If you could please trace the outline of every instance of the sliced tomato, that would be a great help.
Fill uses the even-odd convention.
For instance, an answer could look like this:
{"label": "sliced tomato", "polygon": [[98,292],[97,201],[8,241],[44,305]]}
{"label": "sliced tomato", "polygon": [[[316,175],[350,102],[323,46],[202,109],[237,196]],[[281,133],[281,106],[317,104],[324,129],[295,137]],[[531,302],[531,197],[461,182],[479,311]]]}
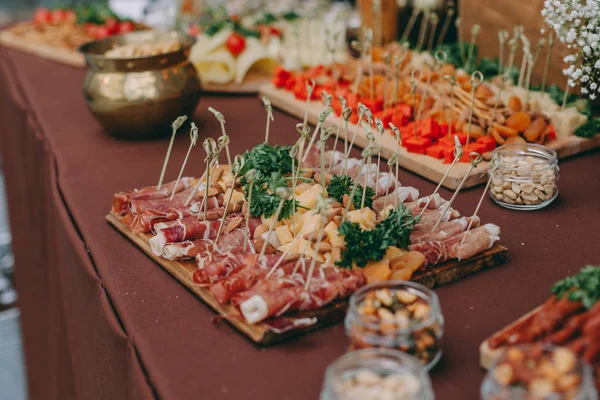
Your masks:
{"label": "sliced tomato", "polygon": [[232,55],[236,56],[243,52],[246,46],[245,38],[241,35],[236,33],[232,33],[229,37],[226,42],[226,46],[228,50]]}
{"label": "sliced tomato", "polygon": [[111,31],[105,26],[97,25],[94,30],[94,37],[97,39],[102,39],[107,37],[111,35]]}
{"label": "sliced tomato", "polygon": [[37,8],[34,14],[33,19],[34,23],[41,25],[41,24],[45,24],[51,21],[52,16],[50,11],[46,8]]}
{"label": "sliced tomato", "polygon": [[[122,34],[130,32],[135,31],[135,24],[131,21],[123,21],[119,23],[119,33]],[[196,29],[198,29],[197,26]]]}
{"label": "sliced tomato", "polygon": [[119,33],[119,22],[114,18],[109,18],[105,21],[104,26],[108,31],[108,35],[111,35]]}
{"label": "sliced tomato", "polygon": [[75,24],[77,20],[77,18],[76,14],[74,10],[65,10],[65,14],[64,18],[66,22],[73,24]]}
{"label": "sliced tomato", "polygon": [[50,16],[51,22],[55,24],[64,22],[66,19],[66,11],[62,9],[55,9],[50,12]]}

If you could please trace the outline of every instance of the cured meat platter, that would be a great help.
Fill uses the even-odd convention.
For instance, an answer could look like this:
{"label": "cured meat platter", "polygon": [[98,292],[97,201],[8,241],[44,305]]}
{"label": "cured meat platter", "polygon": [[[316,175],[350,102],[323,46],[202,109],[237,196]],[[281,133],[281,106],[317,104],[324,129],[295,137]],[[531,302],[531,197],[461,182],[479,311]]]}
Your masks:
{"label": "cured meat platter", "polygon": [[[317,124],[320,115],[324,108],[322,103],[315,101],[307,103],[296,98],[292,92],[277,88],[271,83],[260,88],[260,94],[267,97],[276,108],[302,119],[308,106],[308,121],[313,124]],[[448,164],[427,155],[408,152],[406,148],[401,146],[399,160],[400,166],[429,180],[437,183],[442,179],[448,168]],[[564,158],[600,147],[600,135],[589,139],[572,135],[570,136],[559,136],[545,145],[556,151],[558,158]],[[469,163],[458,163],[450,172],[444,181],[442,186],[453,190],[458,187],[469,168]],[[465,188],[473,187],[486,182],[489,162],[484,161],[471,171],[463,186]],[[387,133],[381,139],[381,156],[387,159],[397,150],[396,141],[388,128]],[[369,142],[365,131],[361,125],[358,129],[354,144],[362,148],[366,147]],[[342,121],[341,117],[331,114],[324,123],[325,127],[338,125]],[[349,123],[349,133],[353,133],[356,128],[355,124]],[[340,137],[344,137],[344,129],[340,129]]]}
{"label": "cured meat platter", "polygon": [[[292,316],[286,316],[284,321],[278,320],[279,326],[273,326],[266,322],[250,324],[243,319],[236,308],[230,305],[223,305],[219,303],[208,289],[201,287],[194,283],[193,274],[197,267],[193,261],[171,261],[154,255],[149,244],[150,234],[135,234],[125,225],[121,221],[121,216],[115,213],[111,213],[105,216],[106,221],[132,242],[215,311],[222,316],[241,333],[254,343],[261,346],[268,346],[288,338],[341,321],[344,317],[347,305],[347,301],[341,301],[321,309],[302,313]],[[500,244],[495,244],[492,248],[468,260],[458,261],[450,261],[413,276],[412,280],[429,288],[446,285],[475,273],[481,270],[501,265],[508,261],[508,249]],[[298,327],[291,329],[295,322]],[[303,323],[308,326],[302,328]]]}

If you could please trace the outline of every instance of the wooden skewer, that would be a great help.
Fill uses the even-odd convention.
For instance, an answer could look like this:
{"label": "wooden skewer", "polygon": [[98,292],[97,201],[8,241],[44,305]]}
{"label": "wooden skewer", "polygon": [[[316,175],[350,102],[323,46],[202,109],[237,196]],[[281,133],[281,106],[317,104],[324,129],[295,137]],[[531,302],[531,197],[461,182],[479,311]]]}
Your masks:
{"label": "wooden skewer", "polygon": [[489,124],[490,128],[487,133],[488,135],[493,123],[495,122],[497,110],[501,96],[506,86],[506,83],[511,79],[510,72],[511,71],[506,71],[502,76],[502,85],[496,97],[494,107],[491,118],[490,117]]}
{"label": "wooden skewer", "polygon": [[331,106],[332,102],[332,97],[326,90],[322,90],[321,93],[321,98],[323,103],[325,107],[327,107]]}
{"label": "wooden skewer", "polygon": [[335,129],[335,126],[331,126],[321,131],[320,139],[319,141],[321,149],[320,155],[321,161],[320,163],[321,183],[322,188],[325,189],[326,187],[325,166],[325,147],[326,143],[329,138],[333,133]]}
{"label": "wooden skewer", "polygon": [[[411,94],[413,94],[413,110],[417,110],[417,88],[422,78],[422,73],[420,69],[414,69],[411,74],[410,83],[411,81]],[[416,139],[418,135],[417,131],[418,119],[415,119],[414,124],[414,136]],[[424,102],[424,99],[420,100]],[[417,118],[419,117],[415,115]]]}
{"label": "wooden skewer", "polygon": [[474,49],[477,38],[480,32],[481,28],[479,24],[474,24],[471,30],[471,37],[467,59],[465,69],[468,72],[470,69],[472,61],[474,61],[473,58]]}
{"label": "wooden skewer", "polygon": [[452,18],[453,17],[455,13],[454,2],[451,0],[447,2],[447,9],[445,19],[439,36],[437,42],[436,47],[440,47],[443,43],[451,22]]}
{"label": "wooden skewer", "polygon": [[463,152],[462,146],[457,136],[454,135],[455,146],[454,151],[454,158],[452,162],[449,166],[444,175],[436,187],[433,193],[430,195],[428,200],[425,205],[422,209],[419,215],[421,216],[427,208],[431,201],[438,192],[450,172],[462,156]]}
{"label": "wooden skewer", "polygon": [[[285,250],[266,276],[266,278],[269,278],[279,266],[284,259],[286,258],[290,251],[290,250],[302,236],[303,235],[297,234],[289,244],[289,247]],[[292,276],[295,272],[295,270],[292,274]]]}
{"label": "wooden skewer", "polygon": [[188,160],[190,154],[192,149],[196,144],[198,137],[198,129],[193,121],[191,124],[190,139],[190,144],[181,168],[175,185],[172,192],[169,200],[172,201],[181,178]]}
{"label": "wooden skewer", "polygon": [[545,91],[549,66],[551,60],[552,52],[555,42],[554,43],[554,38],[553,31],[550,31],[548,38],[548,48],[546,56],[543,75],[541,87],[541,92],[544,93]]}
{"label": "wooden skewer", "polygon": [[[248,195],[247,202],[248,206],[248,210],[245,217],[246,231],[247,235],[246,239],[244,243],[243,251],[246,252],[247,244],[250,240],[251,234],[249,224],[249,220],[251,213],[251,209],[252,195],[254,183],[257,171],[255,169],[251,169],[245,173],[245,178],[249,185]],[[233,185],[232,188],[233,190]]]}
{"label": "wooden skewer", "polygon": [[322,240],[323,232],[327,221],[328,215],[328,211],[331,207],[332,200],[324,197],[322,192],[317,200],[317,204],[316,211],[320,214],[321,220],[316,243],[315,248],[316,253],[312,260],[310,265],[304,290],[308,290],[312,277],[316,263],[317,259],[316,255],[318,255]]}
{"label": "wooden skewer", "polygon": [[561,110],[565,110],[570,89],[570,79],[567,79],[567,82],[565,87],[564,94],[561,107]]}
{"label": "wooden skewer", "polygon": [[434,40],[437,28],[437,26],[439,22],[439,17],[437,13],[433,12],[432,12],[430,17],[431,21],[431,27],[427,48],[430,53],[433,49]]}
{"label": "wooden skewer", "polygon": [[529,53],[530,55],[530,43],[526,36],[522,33],[521,33],[520,37],[523,47],[523,56],[520,69],[518,81],[517,86],[522,86],[525,70],[527,65],[528,57]]}
{"label": "wooden skewer", "polygon": [[[372,162],[372,158],[370,155],[367,163],[367,167],[365,183],[363,187],[363,192],[361,198],[361,209],[364,208],[364,204],[366,199],[366,194],[367,188],[369,181],[371,169]],[[370,130],[370,125],[364,120],[362,125],[364,130],[366,131],[366,135],[369,141],[369,146],[375,146],[375,137]],[[356,184],[358,181],[358,175],[355,182]],[[380,152],[381,148],[382,147],[378,146]]]}
{"label": "wooden skewer", "polygon": [[[343,118],[338,121],[334,143],[333,149],[332,151],[332,155],[328,169],[328,172],[331,173],[331,171],[337,146],[339,140],[339,136],[341,128],[341,125],[343,121]],[[344,101],[342,104],[342,115],[345,110],[346,110],[345,99],[341,96],[340,97],[345,100]]]}
{"label": "wooden skewer", "polygon": [[[531,80],[531,76],[541,52],[546,45],[546,39],[544,38],[540,38],[536,47],[533,58],[529,60],[529,68],[527,74],[526,83],[527,97],[529,94],[529,92]],[[526,103],[528,102],[527,100]]]}
{"label": "wooden skewer", "polygon": [[[402,143],[401,135],[399,130],[393,123],[389,123],[389,125],[395,135],[397,148],[396,150],[396,154],[398,155],[395,159],[395,178],[399,183],[399,163],[400,151],[401,141]],[[397,206],[397,197],[399,196],[395,196],[394,203],[394,208],[398,207]]]}
{"label": "wooden skewer", "polygon": [[[183,205],[188,206],[193,198],[194,198],[199,189],[203,181],[206,177],[206,182],[207,182],[206,186],[209,186],[208,182],[208,178],[210,169],[214,164],[218,164],[218,155],[211,157],[209,168],[207,168],[202,176],[198,181],[194,189],[190,194]],[[217,145],[213,138],[207,138],[203,143],[203,147],[206,151],[208,145],[209,150],[210,148],[210,153],[216,151]],[[200,211],[198,214],[200,215]],[[208,158],[208,151],[207,156]]]}
{"label": "wooden skewer", "polygon": [[266,127],[265,136],[265,143],[267,143],[268,145],[269,139],[270,121],[274,121],[273,110],[271,103],[267,97],[263,96],[262,98],[265,109],[267,113]]}
{"label": "wooden skewer", "polygon": [[367,63],[369,70],[370,99],[372,103],[374,100],[374,83],[373,60],[373,32],[371,28],[365,28],[363,36],[364,38],[366,53],[368,53],[368,63]]}
{"label": "wooden skewer", "polygon": [[411,16],[403,33],[400,40],[400,43],[405,43],[408,39],[411,32],[419,15],[421,12],[421,10],[414,7]]}
{"label": "wooden skewer", "polygon": [[311,78],[311,79],[305,82],[305,86],[307,91],[307,94],[305,106],[305,111],[303,120],[303,124],[306,126],[307,125],[309,109],[313,91],[316,85],[316,84],[315,80]]}
{"label": "wooden skewer", "polygon": [[[206,184],[204,192],[204,200],[203,198],[204,206],[204,215],[203,220],[206,220],[207,216],[208,206],[208,196],[210,185],[210,165],[212,160],[215,156],[215,150],[216,146],[214,146],[214,139],[211,143],[210,138],[203,141],[203,147],[207,155],[205,159],[206,163]],[[197,217],[200,218],[200,210]]]}
{"label": "wooden skewer", "polygon": [[[361,152],[361,161],[359,165],[359,172],[365,164],[367,159],[381,150],[374,146],[368,146]],[[355,195],[358,184],[355,182],[350,193],[347,204],[342,217],[342,222],[345,221],[351,205],[353,203],[353,199]]]}
{"label": "wooden skewer", "polygon": [[333,112],[333,108],[329,106],[327,106],[324,111],[320,114],[318,123],[313,134],[305,152],[302,159],[302,163],[304,163],[317,136],[319,132],[322,127],[322,125],[330,114]]}
{"label": "wooden skewer", "polygon": [[498,75],[502,75],[503,73],[504,51],[504,49],[505,43],[509,36],[508,32],[505,30],[500,30],[499,32],[498,30],[499,48],[499,60]]}
{"label": "wooden skewer", "polygon": [[358,103],[358,113],[359,117],[353,133],[352,138],[348,147],[348,149],[345,155],[345,172],[343,173],[347,174],[347,159],[349,158],[349,154],[353,146],[356,135],[363,119],[366,113],[366,108],[362,103]]}
{"label": "wooden skewer", "polygon": [[[387,161],[389,173],[390,177],[393,173],[392,169],[395,164],[397,164],[399,155],[396,151]],[[384,207],[383,210],[387,208],[389,189],[391,185],[387,185],[385,195]],[[396,175],[394,180],[398,181],[398,179]]]}
{"label": "wooden skewer", "polygon": [[[296,174],[296,167],[295,169],[296,158],[298,155],[300,144],[303,139],[301,137],[291,148],[289,153],[291,158],[292,164],[292,196],[296,197],[296,189],[298,177]],[[296,221],[296,215],[295,211],[292,215],[292,230],[295,231]],[[299,167],[298,170],[299,173]]]}
{"label": "wooden skewer", "polygon": [[346,155],[349,154],[348,141],[348,130],[349,120],[353,111],[351,107],[347,107],[343,109],[342,114],[344,121],[344,126],[345,124],[344,131],[344,166],[343,170],[346,174],[347,170],[347,159]]}
{"label": "wooden skewer", "polygon": [[422,51],[428,26],[430,16],[430,12],[431,13],[429,9],[425,9],[423,17],[421,21],[421,25],[419,30],[418,39],[416,44],[416,48],[418,52]]}
{"label": "wooden skewer", "polygon": [[442,214],[436,223],[431,232],[435,232],[438,226],[445,216],[452,205],[470,174],[473,169],[477,167],[478,164],[482,162],[482,157],[479,153],[475,152],[471,152],[469,155],[470,161],[471,164],[449,202],[444,205],[444,210]]}
{"label": "wooden skewer", "polygon": [[276,193],[280,198],[280,200],[273,219],[270,224],[266,239],[265,240],[258,258],[258,262],[260,262],[265,253],[266,249],[268,246],[271,234],[274,229],[275,225],[279,219],[282,210],[284,205],[285,201],[291,197],[291,189],[287,187],[279,187],[276,189]]}
{"label": "wooden skewer", "polygon": [[471,103],[469,115],[469,119],[467,133],[466,146],[468,146],[470,138],[472,123],[473,110],[474,106],[475,96],[475,91],[478,86],[482,83],[484,78],[483,74],[479,71],[474,71],[471,77],[471,84],[472,88],[471,93]]}
{"label": "wooden skewer", "polygon": [[384,70],[383,97],[383,110],[384,114],[387,110],[388,100],[388,83],[389,71],[391,66],[391,62],[392,58],[390,53],[389,52],[385,52],[382,57],[385,66]]}
{"label": "wooden skewer", "polygon": [[[480,198],[478,203],[465,232],[458,248],[462,247],[463,244],[466,238],[466,237],[470,231],[473,221],[474,218],[476,217],[481,206],[484,198],[488,191],[494,174],[497,169],[497,167],[496,167],[491,170],[490,176],[485,187],[481,197]],[[459,260],[460,262],[460,257]]]}
{"label": "wooden skewer", "polygon": [[157,191],[161,188],[166,170],[170,157],[173,145],[177,130],[182,126],[187,119],[187,116],[179,116],[172,124],[172,135],[169,144],[167,152],[163,165],[157,186]]}
{"label": "wooden skewer", "polygon": [[452,128],[454,112],[454,97],[455,89],[457,85],[457,81],[455,76],[453,75],[445,75],[444,78],[451,86],[450,95],[450,106],[449,110],[448,127],[448,135],[452,135]]}
{"label": "wooden skewer", "polygon": [[462,31],[461,27],[462,23],[462,19],[458,16],[455,20],[455,26],[457,30],[459,48],[461,57],[461,60],[463,64],[463,66],[466,61],[466,58],[463,39],[462,36]]}
{"label": "wooden skewer", "polygon": [[395,97],[394,110],[394,119],[397,115],[399,100],[398,96],[399,88],[399,79],[400,69],[402,66],[402,64],[408,55],[408,51],[405,49],[402,54],[402,56],[397,55],[396,53],[394,66],[395,74],[395,92],[394,99]]}
{"label": "wooden skewer", "polygon": [[229,197],[226,202],[222,218],[218,230],[217,235],[215,239],[215,244],[217,244],[223,229],[225,220],[227,216],[230,204],[233,196],[235,185],[236,180],[239,176],[244,166],[244,157],[238,154],[234,158],[231,171],[233,176],[232,185],[230,189]]}
{"label": "wooden skewer", "polygon": [[[225,123],[224,115],[213,108],[209,106],[208,110],[212,112],[217,120],[219,121],[221,127],[222,135],[224,138],[226,136]],[[228,164],[231,171],[232,168],[231,156],[230,153],[229,148],[228,141],[225,147]]]}

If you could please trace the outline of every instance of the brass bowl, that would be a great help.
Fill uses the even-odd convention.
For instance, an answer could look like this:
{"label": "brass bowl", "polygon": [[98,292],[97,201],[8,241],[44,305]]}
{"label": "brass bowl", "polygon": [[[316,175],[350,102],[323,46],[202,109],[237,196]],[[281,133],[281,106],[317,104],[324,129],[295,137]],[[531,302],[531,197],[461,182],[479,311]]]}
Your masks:
{"label": "brass bowl", "polygon": [[[84,82],[83,93],[88,106],[96,118],[112,136],[127,139],[146,139],[171,134],[170,124],[179,116],[192,114],[200,99],[201,83],[197,72],[189,60],[190,50],[196,39],[189,35],[175,32],[141,31],[112,37],[84,44],[78,49],[84,55],[89,68]],[[177,40],[182,45],[179,50],[159,55],[137,58],[112,58],[104,56],[105,52],[118,46],[137,43],[147,43]]]}

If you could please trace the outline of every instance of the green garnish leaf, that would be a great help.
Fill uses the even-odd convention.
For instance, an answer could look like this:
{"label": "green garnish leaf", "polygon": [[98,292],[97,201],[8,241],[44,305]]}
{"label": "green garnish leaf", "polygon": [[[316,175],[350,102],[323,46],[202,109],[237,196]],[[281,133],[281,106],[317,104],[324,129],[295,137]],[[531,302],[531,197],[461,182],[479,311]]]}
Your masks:
{"label": "green garnish leaf", "polygon": [[347,221],[341,224],[338,228],[339,234],[343,236],[346,243],[345,247],[341,253],[341,259],[335,263],[336,265],[347,268],[352,268],[354,264],[360,267],[366,266],[368,262],[382,260],[389,246],[394,246],[408,250],[410,243],[410,234],[413,228],[420,219],[420,216],[414,216],[402,203],[400,207],[390,212],[388,217],[375,226],[372,230],[367,231],[363,231],[358,223],[354,223]]}
{"label": "green garnish leaf", "polygon": [[[330,183],[327,187],[327,192],[330,198],[333,198],[342,204],[344,194],[350,195],[354,182],[350,176],[346,175],[334,175],[331,179]],[[357,209],[361,208],[362,193],[364,189],[361,185],[358,185],[355,191],[353,202],[354,208]],[[371,208],[373,204],[373,198],[375,195],[375,190],[367,185],[365,199],[365,206]]]}
{"label": "green garnish leaf", "polygon": [[298,14],[294,11],[288,11],[283,14],[282,17],[283,18],[288,21],[293,21],[298,19],[299,18],[300,18],[299,14]]}
{"label": "green garnish leaf", "polygon": [[560,299],[566,294],[571,302],[580,301],[588,309],[592,308],[600,299],[600,267],[588,265],[575,275],[566,278],[556,283],[552,288],[552,293]]}

